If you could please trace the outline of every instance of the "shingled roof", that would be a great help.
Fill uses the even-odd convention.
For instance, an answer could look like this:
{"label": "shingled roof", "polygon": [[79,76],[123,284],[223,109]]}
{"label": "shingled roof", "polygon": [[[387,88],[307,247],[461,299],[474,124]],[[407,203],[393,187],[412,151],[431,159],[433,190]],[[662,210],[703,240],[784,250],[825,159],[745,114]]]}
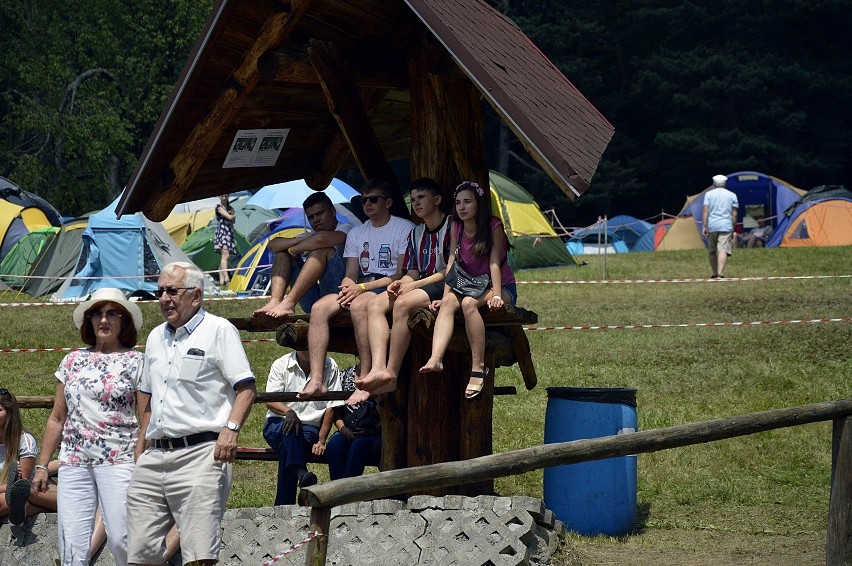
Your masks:
{"label": "shingled roof", "polygon": [[[341,92],[357,92],[368,138],[388,161],[407,157],[411,151],[409,83],[420,78],[409,76],[408,58],[413,50],[427,49],[413,32],[424,26],[459,69],[503,119],[556,184],[572,198],[585,192],[614,130],[610,124],[512,22],[481,0],[218,0],[194,48],[129,181],[119,205],[119,213],[142,211],[151,219],[163,219],[178,202],[301,178],[321,189],[339,169],[359,167],[359,155],[353,154],[351,132],[341,132],[340,113],[349,100],[330,90],[340,78]],[[288,130],[280,153],[273,162],[254,166],[223,167],[240,132]],[[343,64],[323,69],[329,61]]]}

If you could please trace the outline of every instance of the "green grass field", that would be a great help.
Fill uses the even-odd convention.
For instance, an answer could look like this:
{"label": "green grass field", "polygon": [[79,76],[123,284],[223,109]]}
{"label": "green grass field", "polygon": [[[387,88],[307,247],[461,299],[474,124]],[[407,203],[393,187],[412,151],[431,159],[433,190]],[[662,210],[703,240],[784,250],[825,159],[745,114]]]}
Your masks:
{"label": "green grass field", "polygon": [[[494,451],[501,452],[543,443],[547,386],[636,387],[639,430],[643,430],[850,396],[852,322],[741,326],[697,327],[699,323],[852,317],[852,278],[838,276],[852,275],[852,248],[736,250],[727,270],[728,277],[799,276],[834,276],[822,278],[669,283],[601,284],[519,284],[519,305],[539,313],[539,325],[685,324],[689,327],[621,330],[559,330],[528,333],[540,383],[534,391],[526,392],[517,367],[498,369],[496,384],[517,386],[520,394],[495,398]],[[830,466],[830,422],[638,456],[640,532],[656,529],[824,536],[827,520]],[[0,343],[2,348],[56,348],[81,345],[71,321],[72,305],[36,307],[7,307],[0,311]],[[606,274],[609,279],[705,278],[710,273],[704,251],[627,254],[606,258]],[[51,395],[55,387],[52,375],[65,353],[0,353],[0,384],[18,394]],[[276,468],[272,462],[237,462],[231,507],[270,505],[273,498]],[[246,348],[262,391],[271,362],[284,352],[268,334],[250,334]],[[518,280],[600,280],[605,272],[602,259],[591,257],[585,267],[521,272]],[[496,480],[496,490],[502,495],[542,496],[542,472]],[[247,316],[261,301],[209,301],[207,309],[223,316]],[[260,432],[265,411],[257,406],[240,438],[243,446],[265,446]],[[25,410],[25,426],[40,438],[47,410]],[[156,305],[145,303],[143,336],[161,320]],[[0,303],[28,299],[6,291]],[[342,365],[352,364],[351,356],[335,356]],[[328,476],[323,468],[315,468],[322,478]]]}

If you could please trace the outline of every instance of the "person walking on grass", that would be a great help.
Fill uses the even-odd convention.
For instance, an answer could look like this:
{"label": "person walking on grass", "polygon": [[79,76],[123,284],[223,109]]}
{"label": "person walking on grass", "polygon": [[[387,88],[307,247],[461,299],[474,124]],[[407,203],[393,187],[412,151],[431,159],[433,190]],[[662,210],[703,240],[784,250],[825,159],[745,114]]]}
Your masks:
{"label": "person walking on grass", "polygon": [[[442,299],[433,303],[430,308],[438,311],[433,333],[432,352],[429,360],[419,369],[420,373],[443,372],[443,358],[453,333],[455,313],[459,308],[463,312],[466,332],[471,348],[471,366],[470,379],[464,395],[466,399],[474,399],[480,395],[489,372],[485,365],[485,327],[479,308],[486,306],[492,310],[503,309],[506,303],[514,304],[518,296],[514,275],[507,261],[508,246],[503,224],[500,220],[492,216],[490,195],[478,183],[466,181],[456,187],[454,196],[455,212],[451,234],[450,249],[455,250],[447,265],[445,290]],[[456,262],[471,276],[490,275],[490,282],[479,296],[470,296],[452,287],[450,279],[453,267]]]}
{"label": "person walking on grass", "polygon": [[702,215],[702,233],[707,238],[708,252],[708,257],[712,272],[711,279],[725,278],[724,272],[728,258],[732,253],[735,242],[734,232],[737,220],[738,206],[738,200],[736,194],[726,189],[727,176],[717,175],[712,178],[714,187],[705,194]]}
{"label": "person walking on grass", "polygon": [[139,425],[141,395],[139,387],[144,365],[144,354],[134,349],[143,322],[141,310],[117,288],[102,288],[94,292],[90,299],[77,306],[73,313],[73,321],[89,348],[69,353],[62,361],[55,374],[57,380],[52,411],[47,421],[33,481],[34,490],[43,494],[50,488],[48,466],[55,450],[60,447],[57,499],[61,562],[64,566],[88,566],[97,511],[100,508],[107,535],[108,545],[118,565],[128,565],[126,499],[136,457],[142,447]]}

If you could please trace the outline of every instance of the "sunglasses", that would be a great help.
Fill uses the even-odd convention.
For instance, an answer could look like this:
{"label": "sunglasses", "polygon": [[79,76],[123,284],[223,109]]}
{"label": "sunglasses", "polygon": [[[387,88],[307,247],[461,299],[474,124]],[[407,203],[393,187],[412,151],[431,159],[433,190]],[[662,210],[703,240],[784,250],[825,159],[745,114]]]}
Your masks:
{"label": "sunglasses", "polygon": [[109,322],[113,322],[119,320],[123,315],[123,313],[114,309],[110,309],[104,312],[100,310],[96,310],[92,311],[87,315],[89,319],[99,321],[105,316]]}
{"label": "sunglasses", "polygon": [[377,195],[373,195],[369,196],[362,196],[361,199],[362,205],[366,205],[368,203],[372,204],[376,204],[379,199],[387,199],[388,197]]}
{"label": "sunglasses", "polygon": [[10,391],[8,389],[4,388],[0,388],[0,396],[6,396],[10,395]]}
{"label": "sunglasses", "polygon": [[168,296],[173,297],[177,296],[180,291],[183,290],[194,289],[194,287],[158,287],[156,295],[157,297],[161,297],[163,293],[166,293]]}

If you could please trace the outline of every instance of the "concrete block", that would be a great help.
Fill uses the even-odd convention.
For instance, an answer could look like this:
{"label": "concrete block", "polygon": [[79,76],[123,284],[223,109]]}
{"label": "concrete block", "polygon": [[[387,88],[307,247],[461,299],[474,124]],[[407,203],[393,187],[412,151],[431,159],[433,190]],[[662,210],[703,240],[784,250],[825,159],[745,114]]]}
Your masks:
{"label": "concrete block", "polygon": [[407,509],[411,511],[420,511],[431,508],[434,509],[438,509],[443,508],[443,498],[441,498],[425,495],[414,495],[408,499],[406,506]]}

